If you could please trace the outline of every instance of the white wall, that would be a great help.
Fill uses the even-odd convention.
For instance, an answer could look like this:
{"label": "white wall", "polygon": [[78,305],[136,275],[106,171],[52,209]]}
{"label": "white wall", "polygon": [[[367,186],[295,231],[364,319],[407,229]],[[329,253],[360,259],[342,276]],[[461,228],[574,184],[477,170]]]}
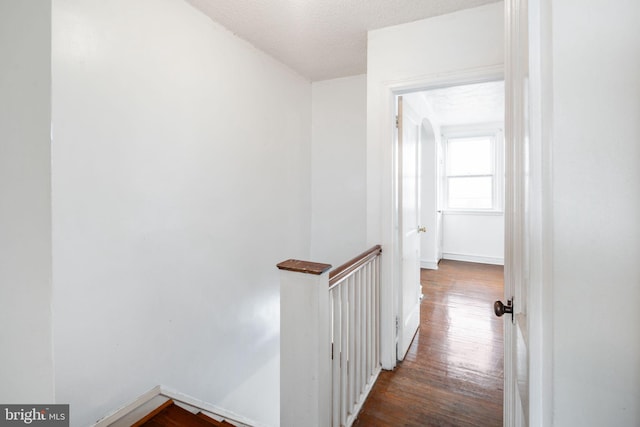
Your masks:
{"label": "white wall", "polygon": [[504,217],[502,213],[468,213],[446,212],[443,216],[443,258],[463,261],[496,264],[500,265],[504,264]]}
{"label": "white wall", "polygon": [[[444,82],[449,84],[468,83],[470,79],[490,76],[497,79],[501,76],[504,59],[503,48],[503,3],[499,2],[480,7],[406,24],[369,32],[368,45],[367,106],[367,244],[381,243],[383,247],[382,272],[382,283],[391,284],[393,280],[392,257],[396,254],[393,244],[394,228],[392,180],[393,176],[393,102],[392,89],[423,89],[426,82],[433,85]],[[383,307],[381,315],[382,355],[383,367],[389,368],[395,365],[394,348],[394,308],[390,305]],[[383,300],[394,301],[393,289],[386,285],[382,291]]]}
{"label": "white wall", "polygon": [[554,426],[640,426],[640,210],[640,31],[637,23],[640,18],[640,2],[628,0],[612,3],[605,0],[571,1],[553,1],[552,50],[552,58],[553,98],[552,154],[553,158],[553,337],[554,352],[553,381]]}
{"label": "white wall", "polygon": [[51,100],[50,83],[51,3],[17,0],[2,0],[0,7],[0,326],[0,403],[53,403],[53,372],[51,318],[51,256],[50,141]]}
{"label": "white wall", "polygon": [[87,425],[159,383],[266,425],[279,425],[279,277],[275,264],[287,258],[310,258],[310,201],[311,83],[214,23],[182,0],[97,1],[57,0],[53,4],[53,263],[56,400],[71,403],[72,425]]}
{"label": "white wall", "polygon": [[366,75],[316,82],[312,86],[312,260],[332,264],[335,268],[367,249],[366,238]]}

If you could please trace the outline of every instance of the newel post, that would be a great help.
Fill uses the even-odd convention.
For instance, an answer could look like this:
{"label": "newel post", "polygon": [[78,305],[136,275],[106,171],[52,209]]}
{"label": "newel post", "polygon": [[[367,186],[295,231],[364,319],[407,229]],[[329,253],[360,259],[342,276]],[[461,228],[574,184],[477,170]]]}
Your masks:
{"label": "newel post", "polygon": [[280,323],[280,427],[325,427],[331,424],[331,393],[330,389],[331,361],[329,310],[329,270],[332,265],[294,260],[288,260],[276,265],[280,270]]}

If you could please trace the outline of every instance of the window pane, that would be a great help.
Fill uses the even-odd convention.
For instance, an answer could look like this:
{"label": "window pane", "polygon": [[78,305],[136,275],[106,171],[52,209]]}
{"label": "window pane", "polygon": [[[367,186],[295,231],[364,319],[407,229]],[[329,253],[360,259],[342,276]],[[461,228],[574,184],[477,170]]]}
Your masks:
{"label": "window pane", "polygon": [[448,178],[448,208],[453,209],[488,209],[492,208],[492,201],[493,181],[493,177],[457,177],[455,178]]}
{"label": "window pane", "polygon": [[447,145],[448,168],[447,175],[484,175],[493,173],[492,162],[493,157],[491,139],[486,137],[479,138],[461,138],[449,139]]}

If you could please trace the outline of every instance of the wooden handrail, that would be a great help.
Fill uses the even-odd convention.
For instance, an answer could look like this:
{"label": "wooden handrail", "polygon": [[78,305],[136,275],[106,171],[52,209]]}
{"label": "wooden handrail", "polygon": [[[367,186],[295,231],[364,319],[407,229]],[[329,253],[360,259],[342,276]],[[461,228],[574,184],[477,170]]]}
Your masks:
{"label": "wooden handrail", "polygon": [[299,260],[290,259],[277,264],[277,269],[284,270],[315,275],[320,275],[325,272],[331,268],[330,264],[319,263]]}
{"label": "wooden handrail", "polygon": [[381,245],[375,245],[375,246],[357,256],[331,271],[329,274],[329,285],[330,287],[334,285],[350,274],[371,259],[379,255],[382,251]]}

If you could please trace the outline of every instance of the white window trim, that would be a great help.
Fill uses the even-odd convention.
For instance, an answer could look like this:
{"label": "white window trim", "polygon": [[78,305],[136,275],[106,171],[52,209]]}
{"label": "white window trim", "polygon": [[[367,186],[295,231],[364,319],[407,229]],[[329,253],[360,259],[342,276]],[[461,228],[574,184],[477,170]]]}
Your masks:
{"label": "white window trim", "polygon": [[[491,214],[504,214],[504,144],[503,123],[489,123],[487,124],[482,124],[462,126],[443,126],[441,129],[441,138],[444,158],[442,174],[443,213],[448,214],[480,214],[484,213]],[[449,208],[448,203],[448,177],[447,173],[448,167],[448,140],[462,138],[476,138],[479,137],[487,137],[491,139],[494,153],[493,161],[493,176],[492,207],[484,209],[480,208]]]}

